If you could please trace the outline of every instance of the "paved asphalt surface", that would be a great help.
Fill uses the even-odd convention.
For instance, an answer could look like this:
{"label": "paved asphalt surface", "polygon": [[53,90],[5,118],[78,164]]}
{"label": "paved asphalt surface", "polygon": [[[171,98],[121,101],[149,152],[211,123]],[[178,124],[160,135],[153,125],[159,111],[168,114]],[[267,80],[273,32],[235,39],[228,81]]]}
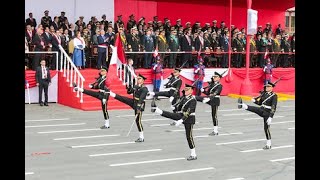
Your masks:
{"label": "paved asphalt surface", "polygon": [[[25,119],[25,179],[30,180],[128,180],[132,179],[171,180],[181,179],[186,180],[204,180],[208,179],[221,180],[291,180],[295,178],[295,100],[290,100],[278,103],[277,111],[271,125],[272,150],[261,150],[266,142],[263,127],[263,120],[258,116],[245,110],[237,109],[237,100],[227,97],[221,97],[221,105],[218,112],[219,126],[219,136],[207,136],[213,129],[210,106],[199,102],[197,103],[196,118],[193,134],[198,159],[194,161],[185,160],[190,154],[183,125],[177,127],[168,125],[172,121],[150,112],[150,100],[146,104],[146,109],[142,118],[144,130],[145,142],[141,143],[133,143],[139,137],[135,123],[130,134],[126,136],[134,118],[133,110],[119,110],[109,111],[111,128],[102,130],[98,127],[104,124],[102,111],[84,111],[53,103],[42,107],[37,104],[25,105],[26,112]],[[163,99],[156,104],[162,109],[170,111],[168,99]]]}

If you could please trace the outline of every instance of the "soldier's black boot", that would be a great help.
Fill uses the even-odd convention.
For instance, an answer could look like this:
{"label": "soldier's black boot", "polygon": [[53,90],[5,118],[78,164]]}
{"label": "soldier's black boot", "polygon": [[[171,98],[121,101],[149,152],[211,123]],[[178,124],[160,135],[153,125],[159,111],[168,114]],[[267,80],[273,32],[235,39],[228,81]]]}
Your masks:
{"label": "soldier's black boot", "polygon": [[154,97],[151,103],[151,111],[153,114],[156,110],[156,106],[157,108],[155,101],[156,98]]}
{"label": "soldier's black boot", "polygon": [[136,141],[135,139],[135,142],[144,142],[144,139],[140,138],[139,137]]}
{"label": "soldier's black boot", "polygon": [[197,156],[190,156],[186,159],[189,161],[193,160],[197,160]]}
{"label": "soldier's black boot", "polygon": [[242,107],[242,98],[240,98],[242,97],[238,98],[238,108],[241,109]]}
{"label": "soldier's black boot", "polygon": [[262,148],[265,150],[271,149],[271,146],[266,145]]}
{"label": "soldier's black boot", "polygon": [[73,87],[77,87],[76,83],[74,82],[72,83]]}

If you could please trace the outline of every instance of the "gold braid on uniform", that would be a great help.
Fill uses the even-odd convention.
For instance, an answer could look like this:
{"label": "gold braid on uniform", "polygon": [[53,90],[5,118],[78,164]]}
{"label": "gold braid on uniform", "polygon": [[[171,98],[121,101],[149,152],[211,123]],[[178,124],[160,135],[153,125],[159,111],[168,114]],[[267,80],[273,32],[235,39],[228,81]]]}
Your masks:
{"label": "gold braid on uniform", "polygon": [[276,106],[274,104],[273,106],[272,104],[270,113],[273,114],[274,114],[276,110]]}
{"label": "gold braid on uniform", "polygon": [[185,120],[189,117],[190,113],[190,108],[188,108],[186,112],[183,112],[183,119]]}

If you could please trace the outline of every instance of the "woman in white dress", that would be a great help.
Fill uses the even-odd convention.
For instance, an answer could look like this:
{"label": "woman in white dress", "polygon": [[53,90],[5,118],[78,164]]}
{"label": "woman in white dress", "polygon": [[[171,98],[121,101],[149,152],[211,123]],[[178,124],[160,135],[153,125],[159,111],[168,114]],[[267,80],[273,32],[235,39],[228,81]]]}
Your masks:
{"label": "woman in white dress", "polygon": [[72,60],[76,67],[77,66],[79,70],[80,69],[85,67],[85,53],[84,55],[85,42],[81,35],[80,31],[78,31],[76,32],[76,36],[73,40],[74,44],[74,49],[73,53]]}

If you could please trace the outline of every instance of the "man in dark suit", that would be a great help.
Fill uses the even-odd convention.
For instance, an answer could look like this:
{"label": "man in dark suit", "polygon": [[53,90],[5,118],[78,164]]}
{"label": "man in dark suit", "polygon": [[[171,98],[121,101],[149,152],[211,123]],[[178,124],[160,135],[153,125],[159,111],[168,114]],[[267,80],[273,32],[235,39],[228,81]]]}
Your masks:
{"label": "man in dark suit", "polygon": [[43,28],[47,27],[51,27],[50,26],[52,22],[52,20],[51,16],[47,15],[49,14],[49,11],[47,10],[43,13],[46,15],[41,18],[41,23],[43,27]]}
{"label": "man in dark suit", "polygon": [[[37,32],[32,40],[32,44],[35,45],[34,51],[44,51],[45,47],[45,42],[44,38],[42,34],[43,34],[43,31],[40,27],[39,29],[38,27]],[[39,61],[42,55],[38,53],[34,55],[32,69],[35,70],[36,70],[36,69],[39,65]]]}
{"label": "man in dark suit", "polygon": [[[44,59],[40,61],[41,66],[37,67],[35,76],[36,78],[36,84],[39,88],[39,102],[40,106],[44,106],[42,105],[48,106],[48,86],[51,85],[51,79],[50,72],[48,67],[46,67],[46,62]],[[43,90],[45,94],[45,100],[43,104],[42,98],[42,94]]]}
{"label": "man in dark suit", "polygon": [[[191,32],[187,29],[186,28],[184,33],[185,35],[181,37],[180,41],[181,51],[191,52],[192,50],[192,44],[191,35],[190,37]],[[192,54],[190,53],[183,53],[182,55],[181,64],[186,63],[184,62],[188,61],[185,66],[188,68],[190,66],[192,66]]]}
{"label": "man in dark suit", "polygon": [[29,25],[30,25],[30,26],[35,28],[37,25],[36,20],[37,19],[33,18],[33,15],[30,11],[29,16],[29,17],[30,18],[26,19],[26,26]]}
{"label": "man in dark suit", "polygon": [[105,66],[107,65],[106,62],[106,58],[108,57],[106,57],[108,45],[107,40],[108,42],[107,36],[106,38],[105,32],[102,28],[100,31],[100,36],[97,37],[98,41],[98,55],[97,68],[100,69],[101,69],[101,66]]}
{"label": "man in dark suit", "polygon": [[58,30],[56,30],[54,34],[53,32],[52,41],[52,51],[58,51],[58,60],[56,57],[57,55],[55,54],[53,54],[53,58],[51,64],[51,69],[55,69],[57,68],[56,65],[58,65],[58,69],[60,69],[60,60],[61,52],[59,48],[59,45],[62,45],[62,41],[60,31]]}

